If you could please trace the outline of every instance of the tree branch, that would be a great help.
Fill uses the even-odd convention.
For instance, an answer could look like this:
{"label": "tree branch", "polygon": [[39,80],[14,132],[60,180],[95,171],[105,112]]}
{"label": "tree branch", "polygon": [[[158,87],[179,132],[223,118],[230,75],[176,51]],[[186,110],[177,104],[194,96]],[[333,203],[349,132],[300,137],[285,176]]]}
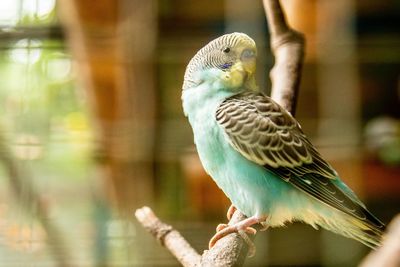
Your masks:
{"label": "tree branch", "polygon": [[[263,0],[263,4],[268,21],[270,31],[272,52],[275,57],[275,64],[270,73],[270,77],[272,81],[272,90],[271,94],[272,98],[294,115],[295,111],[300,81],[304,52],[305,40],[302,34],[291,29],[287,24],[284,13],[278,0]],[[235,233],[226,236],[218,241],[212,249],[206,251],[200,256],[180,234],[170,226],[163,223],[159,220],[149,208],[145,207],[136,211],[136,216],[145,228],[149,231],[181,262],[183,266],[191,267],[198,266],[241,266],[244,262],[248,249],[246,244],[239,234]],[[360,267],[385,266],[391,267],[400,266],[400,215],[398,215],[389,226],[389,230],[383,245],[379,250],[373,252],[365,258]],[[247,218],[237,210],[229,223],[233,224]]]}
{"label": "tree branch", "polygon": [[[287,23],[282,9],[279,0],[263,0],[264,7],[271,35],[271,43],[272,51],[275,57],[275,64],[271,71],[270,75],[272,82],[272,98],[294,115],[299,86],[304,52],[304,36],[290,28]],[[135,215],[145,228],[161,241],[180,262],[184,266],[241,266],[246,258],[248,251],[248,246],[238,233],[232,233],[219,240],[213,248],[205,251],[201,257],[179,233],[170,226],[163,223],[159,220],[149,208],[145,207],[136,211]],[[233,224],[247,218],[237,210],[228,224]]]}
{"label": "tree branch", "polygon": [[263,0],[264,9],[266,14],[270,33],[270,40],[273,54],[275,58],[275,63],[270,72],[270,76],[272,84],[271,95],[272,98],[294,115],[296,109],[297,97],[299,89],[304,54],[305,38],[302,34],[290,28],[286,21],[285,15],[278,0]]}
{"label": "tree branch", "polygon": [[400,266],[400,214],[398,214],[392,221],[387,228],[388,229],[385,236],[385,239],[382,246],[377,250],[372,252],[361,262],[360,267],[372,267],[379,266],[392,267],[396,267]]}
{"label": "tree branch", "polygon": [[[210,250],[205,250],[202,256],[200,266],[213,266],[217,267],[234,266],[242,266],[248,254],[248,247],[245,241],[240,234],[236,233],[232,233],[219,240]],[[229,225],[232,225],[245,219],[247,217],[237,210],[235,212],[230,221],[229,220]],[[254,236],[249,236],[250,240],[254,239]],[[246,234],[243,235],[247,236]]]}
{"label": "tree branch", "polygon": [[[143,207],[135,211],[135,215],[137,219],[143,226],[150,233],[164,246],[169,250],[182,265],[186,267],[207,266],[241,266],[244,262],[248,250],[247,246],[240,236],[241,235],[235,233],[228,235],[217,242],[213,248],[209,250],[205,250],[203,254],[199,255],[191,246],[180,233],[171,226],[161,221],[149,207]],[[229,224],[237,223],[246,217],[239,212],[235,212]]]}
{"label": "tree branch", "polygon": [[142,224],[144,228],[148,231],[164,246],[170,251],[183,266],[188,267],[198,266],[200,262],[201,257],[182,236],[180,233],[171,226],[162,222],[154,213],[150,208],[146,206],[136,210],[135,215],[138,221]]}

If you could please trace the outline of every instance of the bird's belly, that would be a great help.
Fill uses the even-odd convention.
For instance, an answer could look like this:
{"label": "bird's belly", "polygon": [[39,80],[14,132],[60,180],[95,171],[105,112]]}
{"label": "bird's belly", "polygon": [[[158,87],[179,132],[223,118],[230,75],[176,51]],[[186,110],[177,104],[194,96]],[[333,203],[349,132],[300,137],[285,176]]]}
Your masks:
{"label": "bird's belly", "polygon": [[210,109],[205,107],[209,106],[204,104],[204,109],[199,110],[196,116],[190,119],[193,129],[195,142],[200,159],[204,168],[235,206],[247,216],[268,216],[268,222],[270,226],[280,226],[293,220],[301,220],[313,224],[314,218],[314,212],[320,205],[313,199],[300,191],[263,167],[245,158],[230,145],[222,130],[215,120],[214,116],[210,116]]}
{"label": "bird's belly", "polygon": [[247,216],[268,216],[270,225],[273,226],[279,226],[298,217],[306,205],[307,196],[299,194],[298,190],[261,166],[244,158],[241,154],[232,148],[218,128],[208,127],[207,130],[199,131],[202,135],[195,136],[195,141],[200,158],[204,168],[235,206]]}

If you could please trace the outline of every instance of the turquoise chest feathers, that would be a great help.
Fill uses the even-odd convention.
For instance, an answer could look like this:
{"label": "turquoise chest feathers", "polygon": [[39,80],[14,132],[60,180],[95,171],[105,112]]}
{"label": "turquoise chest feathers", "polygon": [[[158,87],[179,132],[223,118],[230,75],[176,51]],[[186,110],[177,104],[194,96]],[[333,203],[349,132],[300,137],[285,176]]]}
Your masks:
{"label": "turquoise chest feathers", "polygon": [[256,59],[257,52],[254,40],[242,33],[232,33],[220,37],[212,41],[197,52],[186,68],[182,90],[183,109],[193,129],[194,139],[200,159],[205,170],[228,197],[236,208],[249,217],[240,224],[222,229],[233,231],[258,223],[264,223],[272,227],[281,226],[292,221],[302,221],[315,227],[320,226],[332,231],[357,240],[371,247],[379,246],[384,225],[370,213],[352,191],[341,181],[336,172],[322,157],[303,132],[298,122],[280,105],[258,91],[255,81]]}
{"label": "turquoise chest feathers", "polygon": [[[184,110],[193,129],[194,139],[200,159],[205,170],[209,174],[237,208],[245,214],[249,216],[254,215],[271,214],[271,207],[278,203],[281,198],[285,197],[288,202],[290,199],[286,190],[293,191],[291,187],[284,182],[265,170],[264,168],[246,159],[237,152],[228,142],[223,131],[215,119],[215,111],[224,99],[232,95],[232,92],[228,93],[223,91],[209,92],[212,90],[203,90],[202,86],[184,91],[182,97]],[[288,214],[289,218],[284,218],[290,221],[292,216]]]}

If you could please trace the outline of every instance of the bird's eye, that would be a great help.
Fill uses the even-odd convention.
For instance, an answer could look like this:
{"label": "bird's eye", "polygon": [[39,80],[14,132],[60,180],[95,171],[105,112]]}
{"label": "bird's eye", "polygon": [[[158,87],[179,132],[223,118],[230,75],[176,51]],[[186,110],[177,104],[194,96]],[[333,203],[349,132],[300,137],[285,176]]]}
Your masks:
{"label": "bird's eye", "polygon": [[230,48],[228,47],[224,49],[223,52],[225,53],[229,53],[230,52]]}

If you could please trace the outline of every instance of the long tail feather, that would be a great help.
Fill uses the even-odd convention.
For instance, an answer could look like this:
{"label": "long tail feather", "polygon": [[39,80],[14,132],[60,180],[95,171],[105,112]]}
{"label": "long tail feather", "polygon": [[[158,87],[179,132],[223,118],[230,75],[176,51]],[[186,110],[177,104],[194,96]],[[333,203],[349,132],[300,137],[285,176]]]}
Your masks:
{"label": "long tail feather", "polygon": [[329,221],[326,219],[319,223],[320,226],[326,229],[342,235],[356,240],[373,249],[380,247],[383,239],[383,235],[384,227],[380,228],[371,223],[364,221],[362,221],[346,214],[342,214]]}

